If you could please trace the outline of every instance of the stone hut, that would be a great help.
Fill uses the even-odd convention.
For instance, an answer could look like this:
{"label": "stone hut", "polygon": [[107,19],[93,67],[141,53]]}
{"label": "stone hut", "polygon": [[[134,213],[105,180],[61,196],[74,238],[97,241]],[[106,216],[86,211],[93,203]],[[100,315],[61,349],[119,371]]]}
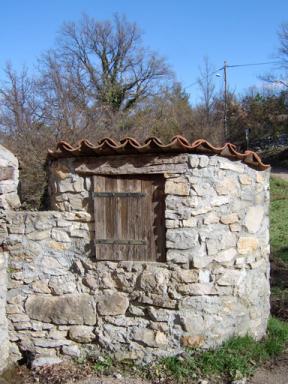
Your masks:
{"label": "stone hut", "polygon": [[[177,136],[166,146],[158,138],[149,138],[143,145],[130,137],[119,142],[106,138],[94,146],[86,140],[74,147],[64,142],[58,144],[57,150],[49,152],[49,189],[51,210],[44,212],[17,211],[11,207],[3,207],[1,219],[1,236],[2,242],[0,296],[0,338],[7,341],[0,348],[6,351],[10,345],[10,359],[19,360],[23,353],[32,352],[36,362],[56,362],[66,357],[78,357],[82,355],[112,354],[116,359],[133,359],[147,363],[156,357],[181,353],[187,347],[215,347],[231,336],[250,334],[256,339],[264,337],[269,313],[269,169],[254,152],[238,153],[232,143],[218,149],[202,139],[191,144],[181,136]],[[7,278],[7,288],[2,283]]]}

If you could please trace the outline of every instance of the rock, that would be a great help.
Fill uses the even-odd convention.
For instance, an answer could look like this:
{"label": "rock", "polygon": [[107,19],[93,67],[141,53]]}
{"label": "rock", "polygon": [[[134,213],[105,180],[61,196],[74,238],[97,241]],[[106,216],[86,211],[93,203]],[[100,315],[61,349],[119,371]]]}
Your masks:
{"label": "rock", "polygon": [[258,206],[249,207],[244,220],[244,224],[247,229],[250,233],[257,233],[261,227],[261,225],[263,218],[264,214],[264,210],[263,206],[258,205]]}
{"label": "rock", "polygon": [[199,273],[199,271],[195,269],[193,270],[194,269],[189,270],[181,269],[182,270],[178,270],[176,276],[175,274],[175,278],[178,282],[183,283],[193,283],[198,281]]}
{"label": "rock", "polygon": [[151,271],[145,271],[141,274],[140,279],[140,288],[145,292],[162,293],[167,290],[167,285],[169,278],[169,273],[166,269],[160,268],[155,268],[155,270]]}
{"label": "rock", "polygon": [[198,156],[190,155],[189,156],[189,163],[191,168],[197,168],[199,164],[199,158]]}
{"label": "rock", "polygon": [[67,331],[61,331],[54,328],[52,328],[49,332],[49,338],[57,340],[61,339],[59,340],[65,339],[67,335]]}
{"label": "rock", "polygon": [[188,229],[184,228],[182,229],[168,229],[166,233],[166,244],[167,248],[182,249],[188,249],[198,244],[198,231],[194,229]]}
{"label": "rock", "polygon": [[258,239],[254,237],[240,237],[237,244],[237,248],[239,253],[243,255],[255,251],[258,247]]}
{"label": "rock", "polygon": [[47,239],[50,237],[50,230],[47,230],[43,231],[34,231],[28,234],[27,233],[27,238],[34,241],[39,241]]}
{"label": "rock", "polygon": [[228,159],[223,157],[219,157],[218,160],[219,165],[220,169],[229,170],[240,173],[243,173],[244,171],[244,166],[239,160],[237,161],[232,161]]}
{"label": "rock", "polygon": [[241,225],[237,223],[233,224],[230,224],[229,227],[231,232],[240,232],[241,230]]}
{"label": "rock", "polygon": [[196,336],[205,332],[205,324],[203,316],[200,314],[195,314],[187,312],[187,313],[182,314],[181,312],[180,317],[180,322],[184,330],[189,333],[190,336]]}
{"label": "rock", "polygon": [[69,249],[69,244],[60,242],[58,241],[50,241],[49,243],[49,247],[50,247],[55,250],[58,251],[62,251],[67,249],[68,247]]}
{"label": "rock", "polygon": [[227,269],[221,276],[217,281],[217,284],[221,286],[230,286],[228,285],[236,286],[241,284],[245,278],[246,273],[245,270],[236,270],[230,269],[232,270]]}
{"label": "rock", "polygon": [[62,276],[54,276],[50,279],[49,283],[49,287],[54,295],[61,295],[69,293],[73,293],[76,292],[76,285],[74,279],[74,277],[70,275],[66,275]]}
{"label": "rock", "polygon": [[177,287],[177,291],[184,295],[208,295],[213,293],[214,289],[214,283],[213,283],[207,282],[209,283],[197,283],[186,285],[178,285]]}
{"label": "rock", "polygon": [[82,326],[71,326],[69,332],[69,338],[74,341],[76,342],[83,343],[88,343],[94,340],[95,339],[95,335],[93,332],[94,327]]}
{"label": "rock", "polygon": [[166,258],[167,262],[170,262],[178,264],[184,264],[188,263],[190,254],[191,254],[190,250],[182,250],[168,249],[166,253]]}
{"label": "rock", "polygon": [[232,381],[231,384],[246,384],[247,382],[247,378],[243,377],[245,378],[237,379]]}
{"label": "rock", "polygon": [[209,157],[205,155],[200,155],[199,158],[199,167],[203,168],[208,166],[209,162]]}
{"label": "rock", "polygon": [[55,297],[51,297],[40,295],[33,295],[29,296],[25,304],[25,308],[27,313],[31,319],[42,321],[47,323],[51,322],[55,324],[68,324],[83,325],[81,324],[94,325],[96,322],[96,313],[95,304],[92,296],[85,294],[74,294],[76,295],[67,294],[67,295]]}
{"label": "rock", "polygon": [[235,180],[231,178],[226,178],[220,182],[215,186],[216,192],[220,195],[235,195],[237,191],[237,185]]}
{"label": "rock", "polygon": [[187,181],[183,182],[178,182],[174,179],[175,180],[167,180],[165,184],[165,194],[179,195],[182,196],[189,196],[189,185]]}
{"label": "rock", "polygon": [[35,346],[43,348],[54,348],[61,347],[64,345],[69,345],[71,342],[69,340],[65,339],[60,340],[56,339],[37,338],[36,339],[35,337],[34,344]]}
{"label": "rock", "polygon": [[219,222],[219,218],[215,213],[211,213],[205,217],[204,220],[204,224],[208,225],[209,224],[215,224]]}
{"label": "rock", "polygon": [[71,240],[69,236],[65,231],[58,229],[54,229],[56,228],[52,229],[51,237],[58,242],[68,243],[72,241]]}
{"label": "rock", "polygon": [[213,257],[215,261],[220,262],[218,263],[223,263],[232,262],[237,254],[237,252],[235,248],[232,248],[222,251],[219,252]]}
{"label": "rock", "polygon": [[136,329],[135,333],[134,331],[133,339],[150,347],[159,347],[164,346],[168,344],[168,340],[166,336],[163,332],[159,331],[155,331],[150,329]]}
{"label": "rock", "polygon": [[63,362],[63,360],[57,357],[45,356],[41,357],[39,357],[33,360],[32,364],[32,368],[34,368],[51,365],[59,364]]}
{"label": "rock", "polygon": [[209,283],[210,281],[210,277],[211,275],[209,270],[200,270],[199,273],[199,282],[202,283]]}
{"label": "rock", "polygon": [[194,348],[199,348],[204,342],[204,337],[199,335],[195,336],[187,335],[183,336],[182,335],[180,342],[181,340],[181,344],[183,347]]}
{"label": "rock", "polygon": [[47,293],[47,294],[51,293],[51,292],[48,286],[48,280],[39,280],[34,282],[33,281],[32,287],[34,292],[39,293]]}
{"label": "rock", "polygon": [[196,227],[197,225],[197,220],[193,217],[190,218],[186,220],[184,219],[182,222],[183,227],[186,228],[184,227],[189,228]]}
{"label": "rock", "polygon": [[207,206],[199,208],[194,208],[191,210],[191,214],[192,216],[196,216],[204,214],[210,211],[211,211],[212,208],[211,207],[207,205]]}
{"label": "rock", "polygon": [[264,182],[264,178],[262,173],[261,172],[257,172],[256,177],[256,182],[259,183],[263,183]]}
{"label": "rock", "polygon": [[66,269],[65,267],[65,263],[68,264],[68,260],[67,263],[62,257],[58,259],[58,258],[52,256],[48,256],[44,255],[46,256],[41,257],[39,264],[39,268],[42,272],[48,274],[46,275],[55,276],[64,275],[68,273],[67,266],[69,265],[66,265]]}
{"label": "rock", "polygon": [[93,290],[97,290],[95,289],[99,288],[99,283],[95,277],[91,275],[86,275],[83,280],[83,283],[88,287]]}
{"label": "rock", "polygon": [[252,178],[248,175],[244,174],[239,176],[239,180],[242,185],[251,185],[252,183]]}
{"label": "rock", "polygon": [[232,224],[238,222],[239,220],[238,214],[234,213],[230,214],[222,216],[221,215],[220,221],[221,223],[226,224]]}
{"label": "rock", "polygon": [[125,314],[127,309],[129,305],[129,301],[126,295],[116,292],[111,294],[106,294],[101,297],[100,298],[97,304],[97,309],[100,315],[107,316],[115,316]]}
{"label": "rock", "polygon": [[81,353],[79,347],[76,345],[70,345],[66,346],[63,346],[61,350],[63,354],[68,356],[75,357],[80,357]]}

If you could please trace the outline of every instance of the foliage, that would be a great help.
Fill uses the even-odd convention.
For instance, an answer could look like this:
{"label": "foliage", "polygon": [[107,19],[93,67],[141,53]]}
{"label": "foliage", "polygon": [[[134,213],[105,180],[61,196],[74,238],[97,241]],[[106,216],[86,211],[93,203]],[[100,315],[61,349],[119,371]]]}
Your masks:
{"label": "foliage", "polygon": [[288,181],[274,178],[271,178],[271,196],[270,215],[271,227],[270,231],[271,235],[271,244],[272,252],[273,256],[282,260],[287,263],[288,261],[288,233],[287,228],[288,206]]}
{"label": "foliage", "polygon": [[113,361],[111,357],[109,356],[102,357],[102,356],[94,363],[93,368],[97,373],[104,374],[108,372],[110,372],[109,371],[113,365]]}

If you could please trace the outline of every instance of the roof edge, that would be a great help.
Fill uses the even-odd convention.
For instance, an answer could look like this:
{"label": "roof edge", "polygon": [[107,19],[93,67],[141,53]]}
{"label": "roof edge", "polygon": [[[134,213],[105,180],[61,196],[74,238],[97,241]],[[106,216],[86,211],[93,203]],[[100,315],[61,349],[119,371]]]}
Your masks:
{"label": "roof edge", "polygon": [[193,153],[213,155],[214,154],[236,160],[240,160],[244,163],[257,169],[262,171],[267,169],[271,166],[263,163],[259,155],[255,151],[247,150],[243,153],[236,151],[236,145],[230,143],[226,143],[221,147],[216,147],[206,140],[199,139],[190,143],[184,136],[178,135],[173,137],[169,143],[165,145],[158,137],[149,137],[142,144],[134,138],[130,137],[126,137],[118,141],[109,137],[103,138],[95,145],[87,140],[81,140],[77,145],[73,146],[65,141],[60,141],[57,145],[56,150],[48,150],[48,159],[55,159],[69,157],[99,156],[141,154],[158,153],[162,154],[167,153]]}

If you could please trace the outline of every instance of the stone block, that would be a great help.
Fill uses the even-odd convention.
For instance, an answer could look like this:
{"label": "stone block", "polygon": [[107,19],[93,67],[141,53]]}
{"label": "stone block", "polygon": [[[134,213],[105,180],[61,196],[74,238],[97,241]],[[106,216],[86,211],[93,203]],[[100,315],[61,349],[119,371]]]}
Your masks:
{"label": "stone block", "polygon": [[259,205],[257,206],[253,206],[248,208],[244,221],[244,224],[248,231],[248,232],[253,233],[253,234],[258,232],[261,227],[262,222],[264,215],[264,210],[263,206]]}
{"label": "stone block", "polygon": [[49,323],[60,324],[68,324],[83,325],[81,324],[94,325],[96,322],[96,312],[94,300],[92,296],[85,294],[78,294],[72,295],[68,295],[53,297],[54,296],[49,297],[46,295],[31,295],[27,300],[25,304],[26,312],[31,319],[37,320]]}
{"label": "stone block", "polygon": [[64,231],[60,229],[55,229],[55,228],[52,230],[51,237],[58,242],[67,243],[71,242],[71,240],[68,234]]}
{"label": "stone block", "polygon": [[166,235],[166,244],[167,248],[186,249],[188,249],[198,244],[198,231],[194,229],[188,229],[185,228],[181,229],[171,229],[167,230]]}
{"label": "stone block", "polygon": [[199,275],[199,271],[195,269],[186,270],[184,269],[179,269],[175,274],[175,280],[181,283],[193,283],[198,281]]}
{"label": "stone block", "polygon": [[141,274],[140,279],[140,289],[147,293],[150,292],[156,293],[160,293],[160,294],[166,291],[169,278],[169,272],[165,269],[160,268],[156,269],[156,267],[154,271],[145,271]]}
{"label": "stone block", "polygon": [[216,192],[220,195],[236,195],[237,193],[237,188],[238,186],[236,180],[232,178],[225,178],[225,179],[215,185]]}
{"label": "stone block", "polygon": [[32,361],[32,368],[36,368],[44,366],[49,366],[62,363],[63,361],[63,360],[57,357],[48,356],[44,356],[42,357],[38,357]]}
{"label": "stone block", "polygon": [[237,243],[237,248],[239,253],[243,255],[250,253],[254,251],[258,248],[259,243],[258,242],[258,238],[249,236],[251,237],[246,236],[248,237],[240,237]]}
{"label": "stone block", "polygon": [[249,175],[245,174],[239,176],[239,180],[242,185],[251,185],[252,183],[252,179]]}
{"label": "stone block", "polygon": [[201,347],[204,343],[204,337],[201,335],[192,336],[190,335],[186,335],[182,336],[180,341],[182,346],[186,348],[197,348]]}
{"label": "stone block", "polygon": [[75,279],[72,275],[66,275],[62,276],[52,276],[49,282],[49,287],[54,295],[61,295],[69,293],[74,293],[76,292],[76,288]]}
{"label": "stone block", "polygon": [[76,345],[69,345],[67,346],[63,346],[61,350],[62,352],[62,354],[75,358],[77,358],[81,356],[81,352],[78,346]]}
{"label": "stone block", "polygon": [[71,326],[68,335],[70,339],[76,342],[81,343],[88,343],[92,342],[95,338],[96,337],[93,331],[94,329],[93,327],[85,326]]}
{"label": "stone block", "polygon": [[151,347],[162,347],[167,345],[168,344],[168,340],[166,335],[162,332],[149,329],[137,329],[134,333],[133,338],[134,340],[144,344],[145,345]]}
{"label": "stone block", "polygon": [[177,179],[170,179],[165,182],[165,194],[177,195],[182,196],[188,196],[190,188],[188,183],[187,181],[183,182],[177,182]]}
{"label": "stone block", "polygon": [[221,223],[226,224],[232,224],[238,222],[239,220],[238,214],[234,213],[232,213],[230,214],[221,216],[220,221]]}
{"label": "stone block", "polygon": [[99,300],[97,304],[97,309],[100,315],[105,316],[115,316],[125,314],[127,309],[129,305],[129,301],[126,295],[122,294],[122,293],[115,292],[110,294],[106,294],[99,298]]}

